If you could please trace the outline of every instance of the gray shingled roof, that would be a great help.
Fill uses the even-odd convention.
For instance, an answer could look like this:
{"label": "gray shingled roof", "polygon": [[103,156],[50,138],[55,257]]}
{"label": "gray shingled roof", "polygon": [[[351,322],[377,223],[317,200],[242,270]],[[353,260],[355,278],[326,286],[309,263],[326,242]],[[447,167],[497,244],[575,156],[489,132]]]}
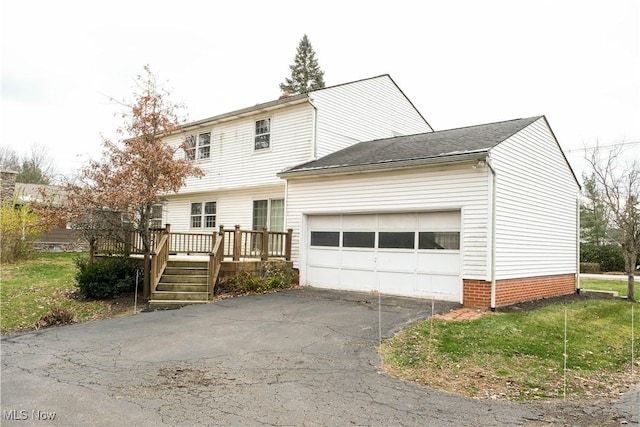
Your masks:
{"label": "gray shingled roof", "polygon": [[527,118],[440,131],[361,142],[316,160],[295,166],[280,173],[280,177],[313,172],[325,173],[336,172],[356,167],[392,166],[397,164],[435,159],[445,161],[449,160],[453,161],[462,156],[478,153],[485,153],[495,146],[542,117],[538,116]]}

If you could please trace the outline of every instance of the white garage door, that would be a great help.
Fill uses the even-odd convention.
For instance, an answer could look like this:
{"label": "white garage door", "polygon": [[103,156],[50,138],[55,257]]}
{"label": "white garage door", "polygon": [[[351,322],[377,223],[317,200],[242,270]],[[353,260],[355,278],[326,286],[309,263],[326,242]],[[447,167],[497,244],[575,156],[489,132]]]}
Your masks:
{"label": "white garage door", "polygon": [[307,217],[306,283],[311,286],[358,291],[378,291],[389,294],[417,297],[432,297],[444,300],[462,302],[462,290],[460,243],[460,211],[389,214],[320,215]]}

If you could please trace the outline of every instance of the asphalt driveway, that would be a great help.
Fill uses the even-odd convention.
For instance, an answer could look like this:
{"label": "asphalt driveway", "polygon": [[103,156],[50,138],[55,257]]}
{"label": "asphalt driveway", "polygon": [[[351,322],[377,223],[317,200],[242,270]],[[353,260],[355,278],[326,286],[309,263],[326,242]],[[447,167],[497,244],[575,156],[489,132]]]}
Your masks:
{"label": "asphalt driveway", "polygon": [[[49,329],[2,339],[1,393],[2,425],[152,426],[165,425],[454,425],[519,425],[580,424],[593,420],[605,425],[619,425],[622,420],[633,425],[639,421],[637,392],[629,393],[615,403],[589,404],[524,404],[466,399],[395,379],[379,371],[379,360],[375,347],[381,334],[386,338],[409,322],[426,317],[431,313],[431,301],[382,296],[379,311],[377,295],[328,291],[305,288],[280,293],[222,300],[216,303],[140,314],[134,316]],[[436,312],[444,312],[457,305],[436,301]]]}

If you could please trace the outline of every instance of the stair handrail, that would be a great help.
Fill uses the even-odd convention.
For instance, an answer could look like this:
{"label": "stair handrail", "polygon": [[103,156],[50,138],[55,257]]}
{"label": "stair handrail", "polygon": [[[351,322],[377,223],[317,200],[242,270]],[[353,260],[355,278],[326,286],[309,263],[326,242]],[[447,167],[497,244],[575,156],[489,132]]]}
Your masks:
{"label": "stair handrail", "polygon": [[215,286],[224,256],[224,231],[221,229],[217,236],[214,233],[215,241],[209,255],[208,286],[208,292],[209,300],[213,299],[215,291]]}
{"label": "stair handrail", "polygon": [[157,286],[168,263],[169,257],[169,233],[164,232],[160,240],[160,241],[154,249],[151,255],[151,296],[157,290]]}

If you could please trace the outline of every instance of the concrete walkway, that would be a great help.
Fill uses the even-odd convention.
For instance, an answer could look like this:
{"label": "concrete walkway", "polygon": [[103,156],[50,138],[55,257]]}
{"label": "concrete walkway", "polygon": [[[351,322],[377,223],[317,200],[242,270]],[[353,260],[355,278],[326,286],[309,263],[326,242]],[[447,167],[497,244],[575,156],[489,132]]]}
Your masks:
{"label": "concrete walkway", "polygon": [[[611,280],[622,281],[627,281],[628,279],[626,275],[617,275],[595,274],[580,274],[580,278],[591,279]],[[640,277],[636,276],[636,281],[640,281]]]}

